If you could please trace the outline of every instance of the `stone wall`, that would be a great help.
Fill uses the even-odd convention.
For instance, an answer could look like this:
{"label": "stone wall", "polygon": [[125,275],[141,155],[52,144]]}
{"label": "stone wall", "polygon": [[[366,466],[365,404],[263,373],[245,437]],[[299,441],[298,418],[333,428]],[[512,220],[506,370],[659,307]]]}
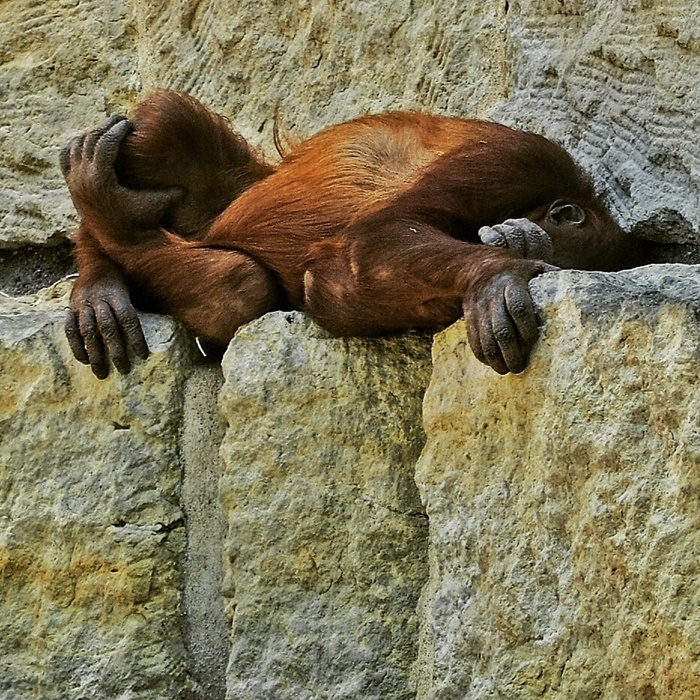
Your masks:
{"label": "stone wall", "polygon": [[298,313],[273,313],[241,330],[225,355],[222,381],[218,368],[193,365],[188,341],[168,318],[143,317],[153,355],[129,374],[100,381],[70,358],[62,336],[61,299],[0,301],[0,698],[14,700],[62,698],[234,700],[315,698],[448,700],[489,698],[695,698],[700,690],[698,468],[700,464],[700,267],[667,264],[614,274],[562,272],[539,277],[531,287],[545,326],[531,365],[523,375],[500,377],[471,357],[462,322],[437,336],[430,361],[431,337],[417,333],[384,340],[333,340]]}
{"label": "stone wall", "polygon": [[677,266],[654,266],[613,275],[567,272],[544,276],[533,283],[532,290],[545,315],[544,334],[531,367],[524,374],[500,379],[473,359],[466,345],[462,323],[439,335],[434,348],[434,371],[423,409],[427,443],[417,467],[417,479],[430,521],[430,579],[422,598],[421,699],[644,698],[686,700],[700,696],[700,516],[697,509],[700,460],[700,268]]}
{"label": "stone wall", "polygon": [[[55,304],[0,299],[0,696],[3,700],[147,697],[156,700],[183,697],[188,677],[186,649],[180,629],[181,564],[186,542],[185,522],[180,501],[179,435],[183,406],[182,395],[188,361],[181,335],[170,320],[144,316],[145,330],[154,355],[128,377],[99,383],[70,357],[62,331],[63,312]],[[138,687],[149,692],[136,694]]]}
{"label": "stone wall", "polygon": [[220,369],[192,365],[188,342],[169,318],[143,317],[152,355],[126,377],[114,374],[102,382],[70,358],[63,335],[60,288],[51,300],[0,300],[0,699],[96,698],[137,700],[290,698],[415,698],[414,662],[418,652],[417,602],[427,575],[427,521],[412,474],[424,441],[421,420],[422,398],[430,376],[430,334],[409,334],[389,340],[339,340],[328,337],[300,314],[273,313],[240,331],[226,355],[219,414]]}
{"label": "stone wall", "polygon": [[224,593],[232,616],[232,650],[228,670],[228,700],[295,700],[299,698],[401,700],[415,697],[415,683],[410,674],[419,648],[415,609],[427,572],[427,521],[412,474],[424,441],[421,420],[422,397],[430,375],[430,336],[411,334],[389,340],[333,339],[300,314],[270,314],[239,332],[223,360],[225,384],[220,398],[227,429],[222,446],[223,472],[219,491],[227,523]]}
{"label": "stone wall", "polygon": [[0,248],[14,248],[31,243],[58,243],[68,235],[76,222],[57,167],[57,153],[69,137],[100,122],[107,114],[129,110],[143,93],[161,86],[190,92],[229,117],[248,138],[273,159],[272,130],[276,111],[283,131],[294,142],[326,126],[373,110],[417,108],[465,116],[490,116],[558,138],[592,173],[624,225],[646,236],[678,241],[698,241],[700,148],[695,137],[700,100],[700,6],[693,0],[514,0],[487,3],[452,0],[324,0],[281,3],[270,0],[232,5],[224,0],[173,3],[133,0],[105,3],[98,0],[10,0],[0,4],[0,179]]}
{"label": "stone wall", "polygon": [[[223,369],[199,366],[181,329],[168,318],[143,317],[153,355],[127,376],[98,381],[71,358],[61,331],[66,284],[23,298],[0,297],[0,699],[237,700],[247,698],[449,699],[694,698],[700,694],[697,506],[700,457],[697,388],[700,363],[700,268],[669,265],[612,275],[569,272],[547,275],[531,285],[545,328],[529,369],[520,376],[498,377],[471,358],[460,323],[437,337],[430,362],[430,337],[415,334],[379,341],[333,341],[298,314],[273,314],[242,330],[230,347]],[[304,0],[231,4],[220,0],[187,1],[5,0],[0,8],[0,291],[37,291],[71,270],[69,234],[77,222],[57,167],[57,153],[69,137],[134,104],[153,87],[186,90],[229,117],[272,160],[274,115],[290,144],[327,125],[373,110],[408,108],[499,119],[561,140],[589,171],[623,225],[636,235],[667,243],[661,259],[700,261],[700,149],[697,138],[700,107],[700,6],[692,0],[516,0],[488,3],[451,0]]]}

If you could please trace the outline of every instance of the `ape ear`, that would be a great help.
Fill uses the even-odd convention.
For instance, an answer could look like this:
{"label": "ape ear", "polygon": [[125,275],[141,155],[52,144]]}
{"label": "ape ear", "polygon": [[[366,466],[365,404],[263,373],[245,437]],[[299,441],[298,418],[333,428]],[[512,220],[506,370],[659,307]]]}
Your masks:
{"label": "ape ear", "polygon": [[569,203],[562,200],[556,200],[550,207],[545,218],[550,222],[559,225],[564,224],[580,226],[586,221],[586,213],[582,208],[575,204]]}

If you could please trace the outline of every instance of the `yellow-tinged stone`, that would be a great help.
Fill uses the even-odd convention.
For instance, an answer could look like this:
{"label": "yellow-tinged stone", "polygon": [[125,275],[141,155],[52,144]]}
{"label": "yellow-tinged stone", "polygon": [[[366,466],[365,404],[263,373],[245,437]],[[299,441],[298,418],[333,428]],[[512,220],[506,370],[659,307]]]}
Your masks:
{"label": "yellow-tinged stone", "polygon": [[423,594],[419,697],[423,700],[505,698],[511,700],[589,698],[647,698],[689,700],[700,696],[700,508],[700,266],[652,266],[617,274],[566,272],[547,275],[532,283],[533,296],[543,308],[544,330],[529,368],[519,376],[499,377],[475,361],[466,347],[463,324],[457,324],[437,337],[434,349],[434,370],[424,409],[427,443],[417,467],[417,479],[430,521],[430,581]]}
{"label": "yellow-tinged stone", "polygon": [[189,366],[186,345],[177,339],[182,335],[171,320],[142,317],[152,354],[148,361],[138,363],[128,378],[114,374],[102,383],[71,357],[63,333],[63,311],[55,310],[59,303],[0,298],[0,698],[28,700],[123,698],[150,700],[184,698],[187,687],[187,664],[180,622],[181,564],[185,543],[184,521],[178,502],[180,478],[178,444],[182,413],[182,388]]}
{"label": "yellow-tinged stone", "polygon": [[427,524],[413,480],[413,468],[423,443],[421,401],[430,374],[430,334],[415,334],[376,340],[331,338],[299,313],[273,313],[241,329],[229,347],[223,363],[225,381],[220,398],[228,428],[222,446],[224,468],[220,491],[228,524],[226,593],[232,612],[232,653],[228,669],[227,700],[297,699],[306,697],[405,700],[416,696],[411,671],[417,652],[416,604],[427,573],[426,550]]}

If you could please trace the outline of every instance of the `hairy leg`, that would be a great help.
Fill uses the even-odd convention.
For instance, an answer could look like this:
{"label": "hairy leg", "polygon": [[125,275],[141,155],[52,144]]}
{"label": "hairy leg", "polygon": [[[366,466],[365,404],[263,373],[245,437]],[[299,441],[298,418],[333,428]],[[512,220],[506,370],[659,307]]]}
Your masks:
{"label": "hairy leg", "polygon": [[183,322],[188,329],[216,353],[223,351],[240,326],[270,311],[284,307],[284,296],[273,274],[245,253],[231,249],[211,248],[183,241],[178,237],[166,234],[157,245],[142,246],[131,255],[124,256],[123,261],[129,283],[137,302],[153,311],[167,311]]}
{"label": "hairy leg", "polygon": [[[129,373],[131,366],[129,351],[144,360],[150,353],[133,303],[143,310],[173,313],[200,340],[209,354],[218,355],[223,351],[238,327],[268,312],[285,306],[284,296],[272,274],[244,253],[230,250],[195,247],[174,236],[166,236],[157,245],[145,246],[122,258],[122,265],[117,265],[106,256],[92,256],[74,285],[65,323],[66,336],[74,356],[81,362],[89,365],[98,379],[108,376],[110,359],[121,374]],[[82,250],[98,245],[88,232],[81,228]]]}
{"label": "hairy leg", "polygon": [[61,155],[61,167],[82,223],[77,239],[80,274],[72,296],[66,322],[66,333],[77,360],[90,363],[95,374],[103,378],[108,372],[108,355],[120,372],[129,372],[128,348],[141,358],[148,353],[132,302],[154,310],[167,310],[173,313],[206,342],[216,346],[226,345],[239,325],[281,305],[281,296],[276,281],[268,271],[245,254],[216,248],[199,248],[163,231],[161,223],[183,197],[183,189],[176,185],[155,189],[132,190],[120,183],[114,168],[122,143],[132,129],[131,123],[123,117],[114,117],[98,129],[73,139]]}
{"label": "hairy leg", "polygon": [[525,368],[529,352],[538,335],[537,321],[527,287],[530,278],[554,268],[541,261],[522,259],[513,251],[458,241],[425,224],[399,221],[369,224],[317,245],[311,250],[311,261],[305,276],[305,310],[323,327],[337,335],[373,335],[414,327],[443,328],[465,314],[470,344],[477,358],[500,373],[519,372]]}

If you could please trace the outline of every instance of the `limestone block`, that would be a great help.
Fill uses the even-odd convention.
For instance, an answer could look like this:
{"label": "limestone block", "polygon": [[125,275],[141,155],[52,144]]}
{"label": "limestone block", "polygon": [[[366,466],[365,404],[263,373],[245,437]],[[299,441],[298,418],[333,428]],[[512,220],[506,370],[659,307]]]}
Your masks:
{"label": "limestone block", "polygon": [[222,446],[224,469],[220,497],[228,524],[224,590],[232,617],[232,650],[228,672],[227,700],[369,699],[394,700],[416,697],[410,673],[417,651],[416,603],[426,574],[426,521],[413,478],[413,467],[422,447],[421,402],[430,371],[430,334],[409,334],[388,340],[333,339],[300,314],[277,312],[240,329],[225,355],[221,405],[228,428]]}
{"label": "limestone block", "polygon": [[273,121],[277,110],[283,130],[289,130],[292,141],[308,136],[323,127],[373,111],[411,107],[483,115],[507,96],[510,80],[503,35],[505,12],[502,3],[465,3],[453,0],[437,3],[427,0],[364,0],[328,0],[281,3],[270,0],[236,4],[235,9],[225,0],[175,5],[163,1],[133,3],[141,55],[148,57],[141,65],[145,87],[168,86],[189,91],[230,116],[250,140],[263,145],[270,155],[276,155],[272,142]]}
{"label": "limestone block", "polygon": [[417,479],[430,521],[430,580],[423,596],[419,697],[425,700],[500,698],[523,700],[534,698],[671,698],[685,700],[700,697],[700,511],[698,507],[700,452],[700,266],[652,266],[617,274],[562,272],[540,277],[530,285],[544,316],[544,332],[530,367],[522,375],[500,377],[471,358],[460,323],[439,335],[434,350],[434,372],[425,402],[426,446],[417,468]]}
{"label": "limestone block", "polygon": [[165,317],[143,316],[144,329],[153,353],[149,361],[138,363],[127,377],[115,375],[101,382],[70,356],[63,334],[63,298],[48,302],[0,298],[0,697],[14,700],[91,699],[168,700],[187,697],[187,659],[181,629],[181,562],[185,548],[184,520],[178,501],[180,478],[178,438],[182,411],[182,387],[189,363],[177,326]]}

